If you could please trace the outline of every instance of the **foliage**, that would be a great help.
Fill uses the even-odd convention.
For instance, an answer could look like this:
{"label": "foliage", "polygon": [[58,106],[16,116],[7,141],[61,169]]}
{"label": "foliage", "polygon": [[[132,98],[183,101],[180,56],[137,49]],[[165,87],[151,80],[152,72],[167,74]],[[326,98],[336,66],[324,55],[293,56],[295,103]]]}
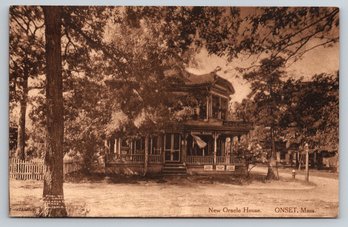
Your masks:
{"label": "foliage", "polygon": [[329,75],[325,74],[315,75],[311,81],[293,80],[288,80],[284,86],[284,101],[287,106],[287,111],[283,113],[281,123],[283,128],[289,127],[291,126],[297,129],[299,140],[304,143],[305,142],[309,143],[312,147],[329,147],[332,149],[338,149],[339,108],[339,87],[338,72],[337,75]]}
{"label": "foliage", "polygon": [[[9,47],[10,55],[10,76],[9,80],[10,88],[10,107],[11,113],[15,112],[15,109],[18,105],[18,123],[15,124],[18,126],[17,143],[17,149],[16,154],[18,158],[25,159],[27,155],[25,149],[26,141],[28,137],[26,120],[27,107],[30,100],[28,100],[28,92],[36,87],[29,87],[29,79],[35,79],[42,73],[44,62],[44,54],[42,30],[43,26],[42,20],[42,12],[36,8],[23,6],[19,7],[10,7],[10,43]],[[12,123],[14,123],[14,114],[12,114],[11,119]]]}
{"label": "foliage", "polygon": [[[322,74],[313,76],[313,80],[305,81],[301,78],[297,80],[291,79],[281,81],[279,92],[281,99],[277,102],[279,106],[275,126],[275,141],[287,141],[288,144],[295,143],[303,144],[308,142],[311,148],[317,148],[330,151],[334,150],[338,150],[339,136],[339,95],[338,90],[339,86],[338,75],[333,75]],[[255,128],[252,134],[252,140],[247,150],[250,151],[250,163],[262,162],[262,153],[257,152],[257,144],[261,145],[263,152],[267,151],[265,144],[270,144],[270,130],[263,124],[266,120],[258,108],[259,102],[263,103],[264,99],[246,99],[241,103],[236,105],[235,115],[241,119],[254,122]]]}
{"label": "foliage", "polygon": [[[211,55],[228,56],[230,60],[241,55],[256,55],[258,63],[246,70],[244,78],[251,82],[253,91],[251,95],[256,101],[244,101],[238,109],[236,115],[247,121],[255,121],[266,126],[285,124],[286,120],[278,118],[284,112],[285,104],[281,104],[283,98],[281,90],[283,67],[290,58],[298,59],[307,51],[320,46],[327,46],[337,42],[338,8],[273,8],[263,7],[255,9],[243,9],[231,7],[78,7],[65,6],[63,10],[62,21],[62,52],[65,134],[65,152],[80,148],[82,153],[97,150],[102,152],[103,139],[115,132],[127,131],[131,134],[137,131],[150,133],[165,127],[171,127],[170,122],[181,122],[191,115],[198,100],[197,94],[178,94],[168,95],[172,86],[182,83],[182,74],[186,66],[195,64],[193,56],[202,48],[206,48]],[[24,36],[19,32],[23,23],[19,23],[10,29],[17,32],[11,36],[10,51],[11,97],[16,97],[14,90],[18,75],[22,75],[22,66],[26,56],[23,50],[27,50],[33,66],[42,65],[43,53],[43,44],[42,35],[33,36],[30,32],[27,40],[21,40]],[[29,27],[34,33],[43,30],[43,19],[40,7],[12,7],[11,19],[19,19],[21,14],[30,18]],[[32,100],[33,106],[30,116],[38,128],[45,124],[45,100],[41,96]],[[109,127],[114,112],[119,112],[125,115],[127,120],[116,128]],[[34,67],[30,75],[36,76],[39,72],[40,67]],[[44,139],[44,134],[39,130],[30,132]],[[33,137],[34,143],[43,139]],[[309,46],[314,39],[317,46]],[[175,72],[169,77],[167,71]],[[328,122],[328,116],[321,122]],[[39,90],[39,95],[43,94],[44,90]],[[40,79],[39,86],[45,81]],[[263,60],[258,60],[262,56]]]}
{"label": "foliage", "polygon": [[[225,48],[207,48],[213,53],[221,54],[225,53],[231,57],[236,56],[236,54],[266,56],[273,58],[280,56],[285,59],[286,62],[290,60],[295,61],[301,58],[305,53],[319,47],[327,47],[338,42],[339,8],[307,7],[260,7],[246,10],[246,16],[242,17],[242,21],[238,32],[241,36],[234,40],[225,40],[227,44]],[[228,35],[236,32],[227,30]]]}
{"label": "foliage", "polygon": [[9,81],[10,87],[10,107],[28,94],[23,94],[23,82],[29,78],[37,78],[38,75],[42,73],[44,61],[44,45],[42,31],[43,33],[43,16],[41,11],[39,8],[33,7],[22,6],[20,7],[10,7],[10,30],[9,47],[10,59],[9,63],[10,73]]}
{"label": "foliage", "polygon": [[[281,112],[285,110],[282,101],[283,96],[282,92],[283,84],[282,79],[285,74],[283,70],[285,62],[285,59],[278,57],[266,58],[261,61],[261,66],[243,75],[243,78],[251,83],[251,90],[249,97],[254,101],[254,115],[253,119],[256,125],[270,128],[270,135],[266,137],[264,142],[270,142],[271,146],[267,153],[268,163],[268,169],[267,178],[272,179],[276,178],[273,169],[273,165],[275,153],[275,141],[279,136],[278,131]],[[245,101],[244,107],[247,103]]]}

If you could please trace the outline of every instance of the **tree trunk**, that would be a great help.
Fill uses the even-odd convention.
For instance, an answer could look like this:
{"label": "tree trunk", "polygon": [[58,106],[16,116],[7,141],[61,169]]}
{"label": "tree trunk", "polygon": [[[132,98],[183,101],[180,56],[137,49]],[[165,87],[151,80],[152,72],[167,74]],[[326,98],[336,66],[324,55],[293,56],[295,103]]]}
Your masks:
{"label": "tree trunk", "polygon": [[23,80],[21,84],[22,92],[20,102],[20,111],[19,115],[18,132],[17,148],[16,153],[17,158],[21,160],[25,160],[26,155],[25,151],[26,133],[26,113],[27,107],[28,87],[28,74],[26,68],[24,70]]}
{"label": "tree trunk", "polygon": [[275,157],[275,149],[274,134],[274,130],[272,126],[271,128],[271,151],[269,155],[268,156],[268,170],[266,178],[268,180],[272,180],[277,179],[277,177],[274,172],[274,167],[276,163]]}
{"label": "tree trunk", "polygon": [[61,19],[62,7],[52,6],[43,6],[45,25],[46,55],[46,91],[47,113],[46,123],[47,125],[46,150],[44,162],[45,162],[45,168],[43,192],[43,197],[44,205],[43,216],[52,217],[61,217],[68,216],[64,202],[63,189],[63,135],[64,131],[63,112],[62,79],[61,64]]}
{"label": "tree trunk", "polygon": [[272,101],[270,111],[271,116],[272,120],[271,127],[271,151],[269,155],[268,156],[268,170],[266,178],[268,180],[277,180],[278,178],[276,174],[275,176],[274,169],[274,165],[277,169],[275,157],[276,153],[274,135],[275,119],[273,105],[274,100],[273,97],[274,97],[273,88],[271,84],[270,89],[270,94],[272,98]]}

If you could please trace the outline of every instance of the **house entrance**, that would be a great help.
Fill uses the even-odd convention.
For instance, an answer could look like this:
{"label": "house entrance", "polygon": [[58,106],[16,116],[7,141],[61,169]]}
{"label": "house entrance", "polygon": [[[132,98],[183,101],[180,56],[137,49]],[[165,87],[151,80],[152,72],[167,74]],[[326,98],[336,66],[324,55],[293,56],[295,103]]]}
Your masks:
{"label": "house entrance", "polygon": [[166,134],[164,138],[165,150],[164,148],[165,154],[165,161],[168,162],[179,162],[180,160],[180,138],[181,140],[180,134]]}

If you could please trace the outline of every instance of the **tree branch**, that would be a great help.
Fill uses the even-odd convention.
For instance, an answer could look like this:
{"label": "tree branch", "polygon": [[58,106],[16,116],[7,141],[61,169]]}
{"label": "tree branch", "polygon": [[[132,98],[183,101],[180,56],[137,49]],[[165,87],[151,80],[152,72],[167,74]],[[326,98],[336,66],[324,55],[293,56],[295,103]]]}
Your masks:
{"label": "tree branch", "polygon": [[299,56],[303,56],[306,53],[312,50],[321,46],[324,46],[330,43],[335,43],[339,38],[337,37],[333,39],[331,39],[329,40],[313,46],[299,53]]}
{"label": "tree branch", "polygon": [[279,43],[281,43],[285,41],[285,40],[289,40],[302,32],[317,24],[323,20],[329,17],[334,17],[337,13],[338,15],[339,10],[338,8],[334,10],[330,13],[320,18],[314,22],[306,26],[298,31],[287,36],[278,42]]}

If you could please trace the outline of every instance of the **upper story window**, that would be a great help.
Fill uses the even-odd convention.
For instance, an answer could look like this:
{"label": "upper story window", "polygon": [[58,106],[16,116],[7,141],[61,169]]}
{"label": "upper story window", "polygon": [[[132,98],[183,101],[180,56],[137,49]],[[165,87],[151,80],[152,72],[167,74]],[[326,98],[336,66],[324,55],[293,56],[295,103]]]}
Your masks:
{"label": "upper story window", "polygon": [[221,109],[220,104],[220,97],[218,96],[212,95],[212,117],[216,119],[220,119],[221,118],[221,114],[220,109]]}
{"label": "upper story window", "polygon": [[207,97],[197,100],[199,104],[195,107],[193,115],[193,119],[200,120],[212,118],[215,119],[220,119],[225,120],[227,115],[228,105],[228,98],[221,96],[213,94],[209,94]]}
{"label": "upper story window", "polygon": [[214,95],[212,95],[211,102],[211,108],[212,112],[211,113],[211,117],[217,119],[221,119],[225,120],[226,118],[227,111],[228,107],[228,99],[225,98],[220,96]]}
{"label": "upper story window", "polygon": [[228,99],[224,98],[221,98],[221,119],[226,120],[227,116],[228,106]]}
{"label": "upper story window", "polygon": [[198,114],[200,119],[206,119],[207,117],[207,101],[205,100],[201,100],[199,103],[199,114]]}

